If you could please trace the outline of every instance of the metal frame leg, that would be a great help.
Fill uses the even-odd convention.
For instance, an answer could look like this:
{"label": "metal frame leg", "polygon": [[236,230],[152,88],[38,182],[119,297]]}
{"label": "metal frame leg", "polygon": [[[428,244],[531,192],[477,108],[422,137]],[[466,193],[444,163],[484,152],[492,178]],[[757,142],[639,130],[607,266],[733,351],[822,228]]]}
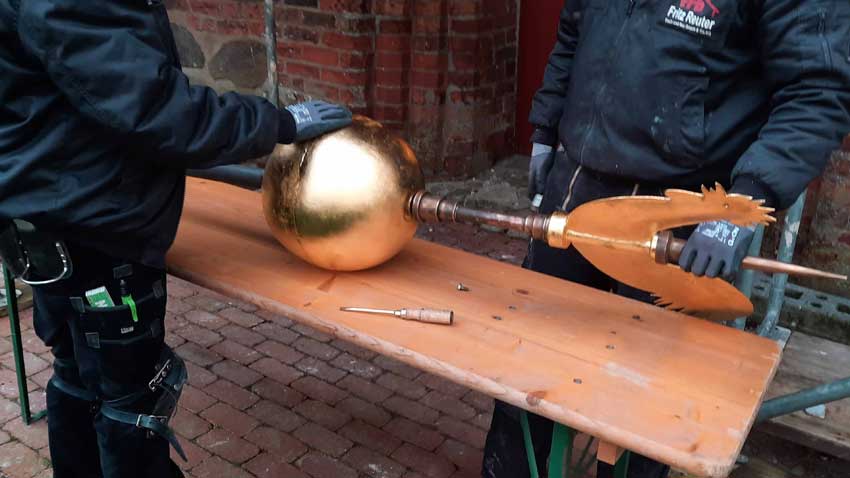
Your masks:
{"label": "metal frame leg", "polygon": [[775,417],[796,412],[811,407],[850,397],[850,377],[849,377],[794,393],[774,398],[763,403],[756,418],[757,422],[765,421]]}
{"label": "metal frame leg", "polygon": [[614,469],[614,478],[627,478],[628,471],[630,458],[631,454],[629,450],[625,450],[617,462]]}
{"label": "metal frame leg", "polygon": [[549,459],[549,469],[548,474],[549,478],[569,478],[572,458],[572,452],[575,434],[575,430],[556,422],[553,427],[552,442]]}
{"label": "metal frame leg", "polygon": [[28,425],[46,416],[46,411],[42,411],[32,416],[29,401],[25,363],[23,355],[23,348],[19,318],[19,313],[16,293],[14,279],[4,264],[2,266],[3,275],[6,293],[6,304],[10,326],[12,347],[15,364],[21,414],[24,424]]}

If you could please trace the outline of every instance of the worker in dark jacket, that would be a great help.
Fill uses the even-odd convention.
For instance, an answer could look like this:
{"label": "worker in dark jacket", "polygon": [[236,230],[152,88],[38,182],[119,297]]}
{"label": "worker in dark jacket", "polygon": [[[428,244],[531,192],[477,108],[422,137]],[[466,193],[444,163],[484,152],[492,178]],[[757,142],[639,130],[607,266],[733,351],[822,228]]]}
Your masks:
{"label": "worker in dark jacket", "polygon": [[49,444],[55,478],[163,478],[183,475],[169,457],[169,443],[183,453],[168,424],[186,376],[184,364],[164,343],[165,288],[164,255],[174,239],[183,202],[186,169],[236,163],[269,154],[278,143],[300,142],[350,124],[352,114],[344,107],[318,102],[301,103],[280,110],[262,98],[231,93],[219,95],[209,88],[191,86],[182,73],[165,8],[160,1],[0,0],[0,235],[6,238],[2,259],[35,285],[35,331],[54,352],[54,375],[47,388]]}
{"label": "worker in dark jacket", "polygon": [[[745,2],[730,0],[567,0],[561,14],[556,43],[544,74],[544,83],[534,98],[530,121],[535,127],[529,186],[530,196],[542,195],[541,212],[570,211],[589,200],[622,195],[657,195],[669,187],[694,190],[719,183],[728,191],[749,195],[781,210],[789,207],[821,171],[850,125],[850,3],[846,0],[756,0]],[[679,266],[698,275],[733,278],[752,240],[753,230],[720,221],[700,224],[689,238]],[[529,477],[523,438],[515,408],[498,401],[486,445],[483,477]],[[587,262],[575,249],[556,250],[539,241],[532,241],[524,267],[642,300],[649,300],[648,295],[613,281]],[[537,416],[529,416],[538,463],[545,463],[551,440],[552,422]],[[666,466],[633,454],[629,477],[663,477],[669,472]],[[600,465],[598,477],[610,476],[612,467]]]}

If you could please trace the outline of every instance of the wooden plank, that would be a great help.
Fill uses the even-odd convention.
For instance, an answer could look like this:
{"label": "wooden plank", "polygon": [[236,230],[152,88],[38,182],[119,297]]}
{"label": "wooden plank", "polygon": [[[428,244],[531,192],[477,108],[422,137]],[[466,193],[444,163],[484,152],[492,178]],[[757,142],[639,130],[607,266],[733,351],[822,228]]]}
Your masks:
{"label": "wooden plank", "polygon": [[[794,392],[850,376],[850,347],[837,343],[794,331],[786,347],[783,360],[768,393],[769,398]],[[803,445],[850,461],[850,398],[826,404],[826,418],[822,419],[800,412],[775,418],[769,422],[759,425],[760,429]]]}
{"label": "wooden plank", "polygon": [[[727,476],[734,462],[782,353],[774,342],[759,337],[453,249],[414,240],[397,258],[375,269],[354,273],[335,273],[314,268],[290,255],[272,238],[263,220],[259,194],[207,181],[189,179],[186,204],[176,242],[167,259],[174,275],[257,305],[557,421],[611,443],[702,476]],[[340,306],[449,308],[455,311],[455,324],[447,327],[409,322],[385,317],[339,312]],[[457,291],[456,283],[464,283],[470,291]]]}
{"label": "wooden plank", "polygon": [[597,459],[602,462],[612,465],[615,465],[625,450],[624,449],[606,441],[600,441],[597,450]]}

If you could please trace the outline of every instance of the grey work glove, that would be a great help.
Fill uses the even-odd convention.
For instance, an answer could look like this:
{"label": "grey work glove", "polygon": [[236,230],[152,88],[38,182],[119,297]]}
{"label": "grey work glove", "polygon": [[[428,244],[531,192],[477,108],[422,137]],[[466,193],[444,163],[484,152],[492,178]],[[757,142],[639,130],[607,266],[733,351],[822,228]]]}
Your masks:
{"label": "grey work glove", "polygon": [[679,259],[679,267],[698,276],[716,277],[720,276],[725,279],[730,280],[735,277],[754,237],[755,228],[738,226],[727,221],[712,221],[701,223],[691,235],[686,244]]}
{"label": "grey work glove", "polygon": [[555,154],[555,149],[551,146],[538,143],[533,143],[532,152],[529,167],[528,196],[533,202],[536,195],[543,194],[548,176],[553,166]]}
{"label": "grey work glove", "polygon": [[309,140],[338,129],[344,128],[352,123],[352,113],[343,106],[320,101],[309,101],[285,107],[285,111],[292,115],[295,125],[294,142],[298,143]]}

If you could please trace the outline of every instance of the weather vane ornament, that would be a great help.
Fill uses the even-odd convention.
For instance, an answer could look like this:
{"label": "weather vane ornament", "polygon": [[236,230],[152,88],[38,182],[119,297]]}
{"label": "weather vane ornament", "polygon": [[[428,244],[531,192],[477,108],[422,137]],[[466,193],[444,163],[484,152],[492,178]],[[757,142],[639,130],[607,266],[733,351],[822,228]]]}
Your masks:
{"label": "weather vane ornament", "polygon": [[[721,219],[743,227],[775,222],[768,207],[748,196],[727,193],[719,184],[698,192],[670,189],[662,196],[635,196],[607,198],[586,203],[567,213],[517,215],[473,209],[426,192],[422,173],[412,148],[377,122],[357,115],[352,126],[304,143],[282,147],[269,160],[263,175],[263,201],[266,220],[275,237],[289,252],[318,267],[339,271],[356,271],[378,266],[398,254],[413,237],[418,223],[452,222],[491,225],[524,233],[559,249],[573,246],[600,270],[616,280],[654,295],[657,305],[712,320],[728,320],[751,314],[754,308],[747,297],[723,279],[694,276],[674,264],[685,242],[672,237],[672,229]],[[745,258],[743,268],[847,280],[845,277],[795,265],[753,257]]]}

